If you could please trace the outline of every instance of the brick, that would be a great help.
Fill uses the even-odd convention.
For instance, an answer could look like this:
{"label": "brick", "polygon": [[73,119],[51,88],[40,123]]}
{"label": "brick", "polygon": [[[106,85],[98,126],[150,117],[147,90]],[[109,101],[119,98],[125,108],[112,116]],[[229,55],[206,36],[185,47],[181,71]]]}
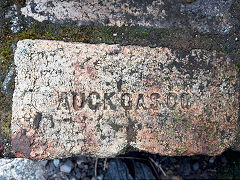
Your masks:
{"label": "brick", "polygon": [[232,145],[238,133],[238,98],[239,94],[238,87],[238,74],[230,58],[218,53],[201,50],[193,50],[189,52],[182,52],[160,47],[154,48],[135,46],[127,46],[98,44],[68,43],[60,41],[36,40],[23,40],[18,42],[16,51],[14,56],[17,74],[15,81],[15,89],[13,97],[12,135],[12,142],[13,150],[18,157],[24,157],[34,159],[42,159],[66,157],[74,155],[87,155],[101,157],[113,157],[130,149],[145,151],[165,155],[186,155],[201,154],[216,155],[221,153]]}
{"label": "brick", "polygon": [[49,21],[53,23],[62,24],[70,22],[80,26],[82,25],[101,24],[109,26],[129,26],[163,28],[179,27],[180,28],[189,28],[202,33],[224,34],[228,34],[235,25],[234,20],[230,13],[232,4],[232,0],[228,0],[224,1],[220,0],[200,0],[190,3],[185,1],[173,0],[161,0],[141,1],[125,0],[127,1],[117,0],[113,1],[109,0],[100,1],[96,0],[81,1],[71,0],[65,1],[49,0],[26,0],[26,6],[21,9],[22,14],[26,16],[31,17],[41,22],[45,21]]}

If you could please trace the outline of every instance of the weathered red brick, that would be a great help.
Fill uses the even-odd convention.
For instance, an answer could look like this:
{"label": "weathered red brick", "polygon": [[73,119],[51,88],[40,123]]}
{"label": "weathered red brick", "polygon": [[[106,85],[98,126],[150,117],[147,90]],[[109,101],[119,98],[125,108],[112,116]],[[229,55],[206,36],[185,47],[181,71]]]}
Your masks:
{"label": "weathered red brick", "polygon": [[238,130],[238,98],[239,94],[238,87],[238,74],[230,59],[221,54],[199,50],[192,50],[189,54],[164,48],[154,48],[134,46],[126,46],[99,44],[68,43],[57,41],[35,40],[25,40],[18,42],[15,58],[17,69],[16,85],[13,100],[13,115],[12,124],[13,148],[18,156],[36,159],[41,159],[65,157],[79,154],[103,157],[112,157],[131,148],[164,155],[182,155],[203,154],[214,155],[219,154],[234,143]]}

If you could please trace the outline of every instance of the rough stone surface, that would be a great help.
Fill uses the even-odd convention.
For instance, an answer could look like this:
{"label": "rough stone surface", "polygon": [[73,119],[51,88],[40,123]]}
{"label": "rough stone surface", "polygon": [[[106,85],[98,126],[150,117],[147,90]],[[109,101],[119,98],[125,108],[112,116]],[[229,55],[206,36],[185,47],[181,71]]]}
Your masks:
{"label": "rough stone surface", "polygon": [[185,155],[202,154],[215,155],[222,152],[233,144],[238,132],[238,74],[230,59],[223,55],[201,50],[193,50],[189,53],[185,52],[174,51],[167,48],[154,48],[134,46],[126,46],[99,44],[69,43],[58,41],[36,40],[24,40],[18,42],[15,57],[16,70],[15,89],[13,97],[12,136],[12,142],[13,150],[18,157],[24,157],[38,159],[54,158],[70,156],[78,154],[105,157],[111,157],[133,148],[163,155]]}
{"label": "rough stone surface", "polygon": [[32,180],[45,180],[44,173],[45,175],[44,167],[43,169],[39,163],[39,162],[34,161],[26,159],[18,158],[14,158],[16,159],[0,159],[0,179],[2,178],[8,180],[6,179],[17,180],[27,180],[25,179]]}
{"label": "rough stone surface", "polygon": [[61,171],[63,172],[70,173],[73,168],[74,168],[74,164],[69,160],[67,160],[60,168]]}
{"label": "rough stone surface", "polygon": [[54,166],[57,167],[59,166],[60,160],[58,159],[54,159],[53,162]]}
{"label": "rough stone surface", "polygon": [[40,22],[45,21],[50,21],[57,23],[75,22],[79,25],[84,25],[94,23],[99,23],[112,26],[116,25],[119,26],[125,25],[126,26],[132,26],[155,27],[160,28],[179,27],[190,27],[203,33],[210,33],[227,34],[233,27],[233,20],[229,11],[232,4],[232,0],[198,0],[192,3],[188,3],[183,0],[162,0],[140,1],[135,1],[129,0],[123,1],[119,0],[115,1],[108,0],[100,1],[97,0],[83,1],[74,0],[70,1],[44,0],[26,0],[26,7],[22,8],[21,10],[24,15],[32,17]]}

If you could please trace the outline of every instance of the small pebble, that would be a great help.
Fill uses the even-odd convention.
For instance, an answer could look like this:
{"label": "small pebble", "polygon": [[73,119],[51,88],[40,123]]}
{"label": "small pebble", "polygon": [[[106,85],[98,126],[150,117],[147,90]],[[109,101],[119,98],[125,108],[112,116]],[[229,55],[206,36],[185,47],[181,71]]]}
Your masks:
{"label": "small pebble", "polygon": [[97,180],[97,177],[92,177],[91,180]]}
{"label": "small pebble", "polygon": [[228,62],[232,62],[231,61],[230,57],[227,57],[226,61]]}
{"label": "small pebble", "polygon": [[99,175],[97,178],[97,180],[103,180],[103,175]]}
{"label": "small pebble", "polygon": [[82,167],[81,165],[85,162],[87,161],[86,157],[85,157],[79,156],[81,157],[78,157],[77,161],[76,161],[79,167],[81,166]]}
{"label": "small pebble", "polygon": [[55,167],[53,163],[54,162],[49,161],[47,168],[49,172],[54,173],[55,169]]}
{"label": "small pebble", "polygon": [[199,169],[199,163],[197,162],[193,164],[193,170],[196,171]]}
{"label": "small pebble", "polygon": [[88,177],[84,177],[83,180],[92,180]]}
{"label": "small pebble", "polygon": [[53,174],[52,177],[53,178],[55,179],[57,175],[58,174]]}
{"label": "small pebble", "polygon": [[86,161],[78,160],[77,159],[77,164],[79,168],[83,168],[84,165],[82,164]]}
{"label": "small pebble", "polygon": [[14,54],[17,47],[16,43],[15,43],[11,45],[12,50],[13,48],[13,52]]}
{"label": "small pebble", "polygon": [[46,166],[48,162],[48,160],[43,160],[45,161],[41,161],[40,163],[42,166]]}
{"label": "small pebble", "polygon": [[59,166],[60,160],[58,159],[54,159],[53,162],[54,166],[57,167]]}
{"label": "small pebble", "polygon": [[210,164],[214,163],[214,162],[216,158],[214,156],[209,159],[209,163],[212,163]]}
{"label": "small pebble", "polygon": [[77,179],[80,179],[81,178],[81,174],[79,169],[77,167],[75,170],[75,175]]}
{"label": "small pebble", "polygon": [[88,165],[84,165],[84,167],[87,171],[88,168]]}
{"label": "small pebble", "polygon": [[81,179],[84,179],[86,176],[87,178],[87,176],[86,172],[82,172],[81,175]]}
{"label": "small pebble", "polygon": [[61,172],[70,173],[73,168],[74,168],[74,163],[73,165],[72,161],[68,160],[60,167],[60,170]]}
{"label": "small pebble", "polygon": [[83,160],[77,160],[77,163],[79,166],[86,161]]}

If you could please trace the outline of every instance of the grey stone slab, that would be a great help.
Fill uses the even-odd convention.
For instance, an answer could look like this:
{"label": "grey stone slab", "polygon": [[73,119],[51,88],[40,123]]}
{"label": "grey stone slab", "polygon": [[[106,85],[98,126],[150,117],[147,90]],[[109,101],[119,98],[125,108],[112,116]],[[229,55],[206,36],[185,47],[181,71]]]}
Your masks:
{"label": "grey stone slab", "polygon": [[18,158],[14,158],[16,159],[0,159],[0,179],[2,178],[8,180],[43,180],[47,179],[44,177],[45,172],[44,168],[42,168],[39,162],[26,159]]}
{"label": "grey stone slab", "polygon": [[99,23],[110,26],[131,26],[154,27],[159,28],[182,27],[189,27],[203,33],[211,33],[226,34],[230,32],[234,25],[234,22],[229,11],[232,4],[232,0],[198,0],[188,4],[187,1],[181,0],[159,0],[143,1],[129,0],[123,1],[119,0],[115,1],[107,0],[100,1],[96,0],[80,1],[74,0],[68,1],[46,0],[26,0],[26,6],[21,9],[22,13],[26,16],[30,16],[39,21],[50,21],[54,23],[66,23],[73,22],[79,25],[86,25],[94,23]]}

